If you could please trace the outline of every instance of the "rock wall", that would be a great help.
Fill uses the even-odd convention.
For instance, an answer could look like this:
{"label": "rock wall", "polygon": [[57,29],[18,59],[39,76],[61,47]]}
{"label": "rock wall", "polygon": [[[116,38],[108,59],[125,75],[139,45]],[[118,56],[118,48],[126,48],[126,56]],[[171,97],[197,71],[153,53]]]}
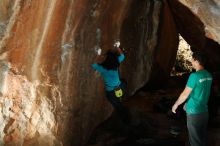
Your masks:
{"label": "rock wall", "polygon": [[167,86],[167,79],[168,79],[170,75],[170,71],[171,71],[173,66],[176,59],[176,56],[179,43],[179,33],[177,29],[175,21],[174,21],[172,12],[168,3],[167,0],[164,0],[163,3],[164,4],[161,13],[163,14],[161,18],[160,19],[160,25],[158,33],[158,41],[154,54],[154,60],[152,72],[150,74],[150,78],[148,82],[147,83],[147,87],[150,88],[153,86],[158,87]]}
{"label": "rock wall", "polygon": [[[111,114],[112,108],[106,99],[103,83],[99,75],[94,72],[91,67],[96,55],[95,50],[100,46],[104,51],[111,49],[114,41],[120,39],[122,45],[125,49],[126,60],[123,63],[120,69],[122,78],[125,78],[128,82],[128,87],[129,95],[133,95],[136,91],[147,83],[158,85],[164,84],[174,63],[176,53],[178,46],[178,33],[180,33],[189,44],[206,52],[215,59],[213,64],[220,62],[218,58],[219,50],[219,15],[217,15],[219,8],[219,2],[211,0],[206,1],[162,0],[145,0],[139,1],[125,0],[113,0],[109,1],[93,0],[34,0],[0,0],[0,110],[0,145],[31,145],[48,146],[53,145],[78,146],[85,145],[93,129]],[[211,48],[210,51],[203,48]]]}
{"label": "rock wall", "polygon": [[0,21],[1,25],[0,54],[0,112],[0,139],[1,145],[35,145],[44,146],[55,145],[76,146],[85,145],[94,127],[107,118],[112,111],[111,105],[106,101],[103,83],[99,76],[92,70],[91,65],[96,57],[95,50],[99,46],[105,51],[112,48],[112,44],[116,39],[120,39],[125,49],[126,59],[121,67],[122,77],[128,81],[128,92],[132,94],[150,80],[153,82],[162,79],[168,76],[174,62],[178,44],[178,35],[173,18],[166,0],[142,0],[144,1],[120,0],[103,1],[97,0],[27,0],[0,0]]}
{"label": "rock wall", "polygon": [[[38,0],[40,1],[21,0],[9,1],[3,0],[1,3],[1,23],[4,23],[4,27],[1,27],[1,40],[0,44],[1,60],[1,113],[0,120],[1,124],[0,128],[1,134],[0,139],[1,143],[8,145],[29,145],[33,144],[38,145],[84,145],[88,138],[93,128],[106,118],[111,113],[111,108],[104,96],[103,84],[100,79],[91,68],[90,66],[94,59],[95,55],[94,51],[96,47],[101,47],[106,50],[111,48],[114,40],[120,38],[120,34],[121,26],[128,15],[127,11],[137,7],[142,8],[143,12],[139,12],[140,16],[139,21],[147,21],[149,28],[145,28],[144,24],[138,23],[141,27],[137,33],[137,37],[141,33],[141,39],[136,42],[135,48],[127,47],[137,53],[134,56],[128,49],[128,62],[125,66],[127,72],[131,71],[127,66],[131,65],[130,61],[137,57],[137,71],[143,74],[137,82],[129,82],[131,91],[137,89],[148,80],[149,69],[140,67],[148,60],[153,61],[152,56],[153,50],[157,44],[157,39],[156,34],[158,31],[160,8],[161,2],[156,0],[156,3],[144,1],[145,5],[138,3],[134,8],[130,1],[86,1],[88,0],[66,1],[56,0],[52,1]],[[150,59],[142,54],[144,50],[152,53],[147,53]],[[139,74],[133,74],[129,79],[134,79]],[[148,41],[149,45],[147,47],[144,41]],[[151,68],[151,63],[146,68]],[[152,21],[148,23],[148,19]]]}
{"label": "rock wall", "polygon": [[204,1],[194,0],[179,0],[179,1],[190,9],[194,15],[198,17],[203,24],[204,26],[205,37],[206,37],[205,41],[201,41],[199,42],[203,44],[205,43],[204,47],[201,49],[205,52],[206,52],[210,59],[209,63],[207,67],[208,68],[213,71],[215,71],[220,70],[220,58],[217,56],[220,56],[220,9],[220,1],[218,0],[208,0]]}
{"label": "rock wall", "polygon": [[[80,0],[64,1],[59,0],[49,1],[41,0],[37,1],[23,0],[17,0],[13,1],[1,1],[1,13],[1,22],[5,23],[5,28],[2,28],[2,35],[0,43],[1,73],[1,88],[0,141],[7,145],[74,145],[79,146],[85,144],[93,128],[106,118],[108,117],[112,110],[111,107],[104,97],[103,85],[100,79],[91,68],[91,64],[95,57],[95,48],[99,43],[104,42],[108,46],[113,43],[113,38],[117,36],[124,13],[126,13],[126,7],[129,6],[129,1],[111,1],[107,2]],[[116,9],[119,4],[122,9]],[[99,37],[99,31],[101,31],[101,37]]]}
{"label": "rock wall", "polygon": [[205,26],[205,30],[206,36],[220,43],[220,26],[219,28],[220,20],[220,1],[218,0],[207,0],[203,1],[199,0],[179,0],[180,2],[186,6],[203,22]]}
{"label": "rock wall", "polygon": [[6,27],[7,25],[12,12],[12,6],[14,2],[14,0],[1,0],[0,3],[0,39],[2,38],[4,33],[6,29]]}
{"label": "rock wall", "polygon": [[219,63],[220,65],[220,60],[218,56],[220,55],[219,26],[220,22],[219,15],[216,15],[217,12],[220,12],[219,2],[210,0],[204,1],[197,1],[191,0],[193,1],[179,0],[168,0],[171,9],[174,17],[178,32],[180,33],[190,46],[192,46],[193,51],[198,50],[200,50],[206,53],[209,59],[209,64],[208,62],[207,68],[212,71],[220,70]]}
{"label": "rock wall", "polygon": [[124,21],[122,28],[121,35],[122,43],[126,49],[127,47],[126,53],[127,59],[124,66],[122,66],[122,76],[126,78],[128,82],[128,87],[131,94],[135,91],[142,87],[148,82],[150,82],[150,86],[158,85],[162,85],[170,74],[170,71],[175,61],[175,58],[178,46],[178,34],[172,14],[166,0],[158,1],[160,0],[151,0],[149,1],[133,1],[132,5],[129,11],[128,15]]}

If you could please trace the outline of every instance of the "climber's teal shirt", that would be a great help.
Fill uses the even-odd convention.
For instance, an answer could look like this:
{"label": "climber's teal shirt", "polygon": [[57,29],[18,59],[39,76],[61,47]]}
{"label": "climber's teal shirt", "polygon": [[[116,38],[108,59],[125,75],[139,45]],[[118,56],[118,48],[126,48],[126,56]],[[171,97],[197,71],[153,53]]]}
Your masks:
{"label": "climber's teal shirt", "polygon": [[208,105],[207,105],[210,93],[211,86],[212,82],[212,77],[210,73],[206,70],[200,70],[191,74],[187,82],[187,84],[186,86],[192,89],[192,92],[190,94],[186,103],[186,113],[189,114],[196,114],[209,111],[208,110]]}
{"label": "climber's teal shirt", "polygon": [[[96,70],[101,73],[101,77],[102,76],[105,83],[105,87],[107,91],[111,91],[115,89],[114,88],[120,85],[121,83],[119,76],[119,72],[117,68],[117,70],[108,70],[102,67],[100,64],[95,63],[91,65],[93,66],[92,67]],[[125,58],[124,54],[120,54],[118,58],[120,64]]]}

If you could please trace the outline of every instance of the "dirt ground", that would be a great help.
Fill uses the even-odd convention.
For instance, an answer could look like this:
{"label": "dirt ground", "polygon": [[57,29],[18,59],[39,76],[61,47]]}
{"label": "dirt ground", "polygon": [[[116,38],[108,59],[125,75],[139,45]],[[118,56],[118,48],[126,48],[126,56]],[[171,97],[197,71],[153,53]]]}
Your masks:
{"label": "dirt ground", "polygon": [[[158,121],[157,123],[158,131],[159,131],[155,137],[160,138],[169,138],[170,136],[170,127],[175,126],[179,127],[181,128],[181,132],[178,136],[179,139],[185,141],[187,144],[188,138],[187,132],[186,121],[185,113],[183,110],[179,117],[175,117],[177,116],[175,115],[168,116],[171,111],[166,112],[162,110],[158,111],[158,110],[154,108],[158,108],[157,106],[155,107],[155,103],[157,103],[163,98],[171,99],[171,103],[176,100],[181,92],[182,92],[183,88],[175,89],[177,88],[170,88],[172,89],[158,90],[149,92],[149,91],[143,92],[145,91],[141,91],[135,95],[135,97],[130,98],[132,99],[127,100],[126,105],[130,107],[135,107],[147,113],[150,117],[156,121]],[[218,108],[217,115],[209,120],[208,131],[209,146],[220,146],[220,108]],[[172,104],[169,108],[171,109]]]}
{"label": "dirt ground", "polygon": [[[178,109],[178,114],[176,115],[172,114],[171,109],[172,105],[178,97],[184,87],[174,88],[166,89],[162,90],[146,91],[141,90],[132,97],[125,99],[124,103],[129,110],[131,114],[131,121],[124,123],[119,121],[120,117],[113,113],[111,117],[100,125],[93,133],[90,139],[89,146],[160,146],[164,145],[175,146],[183,146],[188,145],[188,139],[185,113],[182,109]],[[220,110],[218,110],[218,115],[209,121],[208,130],[208,140],[209,146],[220,146]],[[178,127],[179,134],[171,132],[173,127]]]}

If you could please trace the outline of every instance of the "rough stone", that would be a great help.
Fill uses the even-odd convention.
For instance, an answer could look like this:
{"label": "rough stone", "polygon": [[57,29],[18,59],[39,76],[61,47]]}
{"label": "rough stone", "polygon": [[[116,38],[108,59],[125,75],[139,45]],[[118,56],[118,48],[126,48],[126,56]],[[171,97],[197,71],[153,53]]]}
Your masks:
{"label": "rough stone", "polygon": [[[121,0],[104,1],[96,0],[55,0],[51,1],[41,0],[0,0],[0,29],[1,34],[0,41],[0,113],[0,142],[9,145],[53,145],[78,146],[85,145],[93,129],[110,115],[112,109],[105,97],[104,85],[99,76],[93,71],[91,67],[96,55],[95,50],[100,47],[105,52],[111,48],[115,40],[120,39],[122,45],[125,49],[126,60],[123,63],[120,69],[122,77],[128,81],[128,89],[130,96],[147,83],[150,82],[159,85],[165,82],[175,61],[176,52],[178,47],[178,34],[179,32],[190,45],[200,46],[204,47],[214,42],[207,43],[207,32],[204,26],[205,22],[201,17],[201,20],[193,15],[183,15],[186,17],[180,17],[184,11],[178,14],[178,10],[182,10],[177,8],[177,12],[174,11],[175,6],[165,0],[141,0],[143,1]],[[193,25],[189,30],[186,25],[191,23],[183,24],[183,20],[194,21]],[[212,38],[218,41],[218,36],[216,32],[209,29],[212,34]],[[190,31],[193,27],[196,31]]]}
{"label": "rough stone", "polygon": [[220,1],[216,0],[203,0],[205,1],[197,0],[178,0],[185,5],[203,22],[205,26],[205,30],[206,36],[220,43],[220,33],[219,35],[220,29],[219,25],[220,23]]}
{"label": "rough stone", "polygon": [[[211,0],[203,1],[198,1],[194,0],[190,1],[182,0],[168,0],[170,7],[172,10],[173,15],[178,31],[181,35],[191,47],[192,51],[201,50],[201,51],[206,53],[209,59],[209,64],[208,62],[207,68],[212,71],[215,71],[220,69],[219,65],[220,61],[219,57],[220,53],[220,42],[218,36],[219,38],[219,26],[216,24],[220,23],[219,20],[219,15],[214,15],[213,11],[212,13],[212,8],[215,8],[217,12],[220,11],[220,10],[219,6],[218,8],[219,2],[215,2]],[[195,9],[196,6],[196,11]]]}

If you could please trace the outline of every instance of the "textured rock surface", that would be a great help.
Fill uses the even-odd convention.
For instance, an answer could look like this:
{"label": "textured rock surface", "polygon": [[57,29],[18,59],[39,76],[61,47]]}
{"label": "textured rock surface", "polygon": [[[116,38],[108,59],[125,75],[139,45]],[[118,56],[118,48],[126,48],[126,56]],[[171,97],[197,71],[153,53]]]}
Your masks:
{"label": "textured rock surface", "polygon": [[0,3],[0,39],[2,38],[4,33],[6,29],[6,27],[7,25],[12,12],[12,6],[14,2],[14,0],[1,0]]}
{"label": "textured rock surface", "polygon": [[176,29],[172,15],[166,1],[133,1],[132,6],[129,11],[128,16],[125,20],[122,29],[122,33],[121,37],[123,43],[127,49],[127,60],[122,68],[123,68],[123,75],[128,81],[128,85],[131,92],[138,89],[143,86],[146,82],[150,80],[156,84],[159,85],[163,83],[162,81],[168,76],[171,69],[175,60],[175,57],[178,46],[178,33]]}
{"label": "textured rock surface", "polygon": [[204,1],[198,0],[178,0],[185,5],[195,14],[196,14],[205,25],[205,28],[206,36],[220,43],[220,14],[220,1],[218,0],[202,0]]}
{"label": "textured rock surface", "polygon": [[150,86],[154,85],[156,86],[160,85],[165,86],[167,85],[167,79],[174,64],[176,57],[177,50],[179,42],[179,38],[178,31],[171,12],[170,7],[167,2],[166,0],[163,1],[164,5],[162,11],[163,16],[161,17],[160,21],[160,25],[158,35],[159,35],[158,44],[157,43],[156,49],[153,55],[155,57],[152,71],[150,77],[149,84]]}
{"label": "textured rock surface", "polygon": [[[205,52],[208,56],[210,59],[208,67],[212,70],[219,70],[220,68],[218,64],[220,64],[220,60],[218,56],[220,55],[220,44],[219,46],[220,41],[218,40],[220,19],[219,20],[219,15],[214,15],[212,11],[213,7],[214,9],[215,7],[216,11],[220,11],[218,7],[218,2],[214,3],[216,2],[210,0],[206,1],[198,1],[194,1],[168,0],[170,7],[171,7],[178,31],[180,33],[190,46],[192,46],[194,50],[193,51],[197,50],[201,50]],[[195,10],[196,7],[197,11],[193,11]]]}
{"label": "textured rock surface", "polygon": [[[108,117],[112,110],[110,105],[105,98],[103,83],[100,78],[91,68],[91,63],[93,63],[95,56],[95,48],[100,47],[105,51],[112,48],[112,44],[116,39],[120,39],[122,44],[126,50],[126,60],[121,66],[122,77],[127,78],[129,93],[132,94],[146,83],[150,81],[156,84],[163,84],[174,63],[178,44],[178,32],[182,35],[189,44],[198,48],[204,48],[208,47],[212,48],[208,53],[218,62],[217,55],[220,49],[218,43],[206,37],[212,38],[219,42],[219,30],[217,25],[220,17],[213,12],[218,12],[219,2],[208,0],[209,3],[201,2],[194,13],[187,8],[188,4],[195,4],[188,1],[181,1],[187,6],[179,5],[178,1],[169,1],[169,6],[166,0],[141,0],[143,1],[121,0],[104,1],[96,0],[34,0],[0,0],[0,7],[0,124],[0,145],[4,144],[9,145],[32,145],[47,146],[51,145],[80,146],[85,144],[93,129],[101,122]],[[210,9],[204,6],[204,4],[210,5]],[[206,16],[203,12],[203,9],[207,11]],[[210,20],[211,16],[217,19]],[[211,2],[217,6],[215,7]]]}
{"label": "textured rock surface", "polygon": [[220,58],[217,56],[220,56],[220,10],[220,1],[218,0],[207,0],[203,1],[199,0],[178,0],[186,6],[192,11],[194,15],[198,17],[203,24],[204,25],[204,29],[203,30],[205,34],[206,39],[199,42],[200,44],[204,44],[204,47],[202,48],[210,57],[210,63],[209,68],[212,70],[220,70],[219,63],[220,65]]}
{"label": "textured rock surface", "polygon": [[[177,33],[175,27],[169,35],[165,35],[174,25],[169,9],[166,4],[159,0],[131,1],[117,0],[107,1],[91,0],[71,0],[67,1],[57,0],[50,1],[44,0],[0,0],[0,32],[1,36],[0,45],[0,87],[1,92],[0,105],[0,142],[9,145],[37,145],[41,146],[58,145],[64,145],[79,146],[85,144],[92,130],[111,113],[112,109],[104,97],[104,88],[100,78],[91,68],[91,64],[94,60],[96,47],[102,47],[104,50],[111,49],[114,41],[120,38],[126,49],[126,61],[122,66],[122,74],[128,81],[130,94],[145,84],[149,79],[150,74],[154,70],[154,66],[159,64],[158,68],[168,74],[174,60],[178,42]],[[156,71],[155,75],[160,72]],[[161,46],[157,44],[161,42]],[[166,52],[166,56],[162,54]]]}

